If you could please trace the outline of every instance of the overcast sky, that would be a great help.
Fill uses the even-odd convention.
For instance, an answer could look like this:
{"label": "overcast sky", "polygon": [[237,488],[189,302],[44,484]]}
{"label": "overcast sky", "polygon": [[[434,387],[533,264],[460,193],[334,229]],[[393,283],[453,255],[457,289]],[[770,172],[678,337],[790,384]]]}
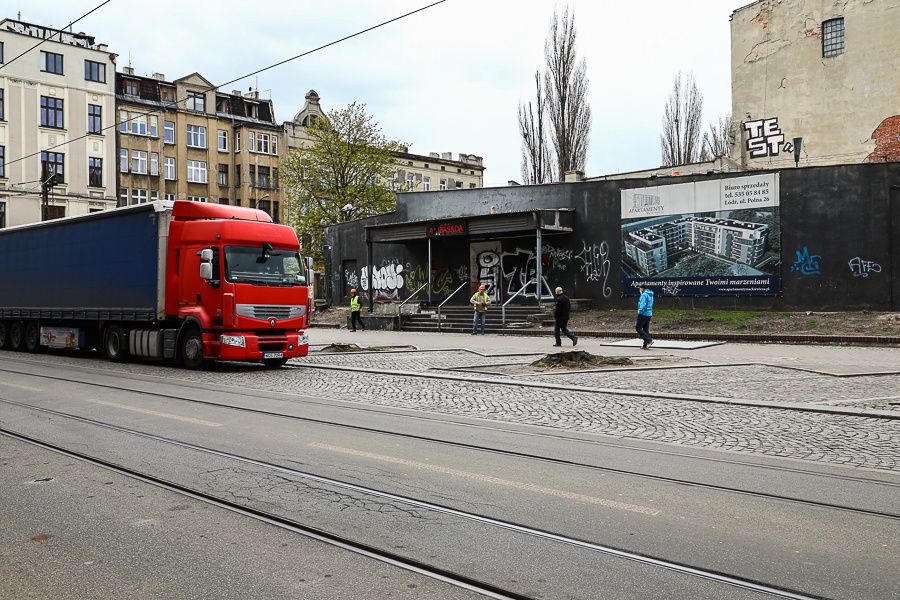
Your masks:
{"label": "overcast sky", "polygon": [[[586,170],[588,177],[659,166],[662,112],[677,73],[692,71],[704,98],[704,123],[730,112],[730,14],[750,0],[639,0],[631,3],[608,0],[447,0],[400,20],[251,77],[225,83],[431,4],[435,0],[220,0],[212,1],[158,0],[148,3],[112,0],[73,26],[74,31],[90,34],[118,55],[118,69],[131,65],[139,76],[162,72],[169,81],[196,72],[227,92],[258,87],[261,97],[273,99],[277,121],[289,121],[303,106],[305,93],[315,88],[326,110],[343,108],[353,101],[364,103],[386,137],[409,143],[412,153],[446,152],[475,154],[484,157],[486,186],[506,185],[508,180],[521,181],[521,143],[516,119],[518,102],[534,99],[534,73],[544,68],[543,50],[554,9],[574,9],[579,57],[586,58],[593,120]],[[3,18],[18,18],[39,25],[61,28],[101,4],[104,0],[3,0]]]}

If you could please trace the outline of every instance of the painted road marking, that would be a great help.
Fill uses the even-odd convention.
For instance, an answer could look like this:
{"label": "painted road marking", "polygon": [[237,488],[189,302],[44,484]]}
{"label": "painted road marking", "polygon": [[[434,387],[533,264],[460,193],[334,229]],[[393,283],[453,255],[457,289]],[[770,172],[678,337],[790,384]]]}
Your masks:
{"label": "painted road marking", "polygon": [[442,467],[424,463],[340,447],[316,443],[310,443],[310,447],[396,464],[491,484],[501,485],[519,490],[539,493],[565,499],[592,504],[654,516],[658,515],[661,511],[657,509],[595,497],[544,487],[529,483],[507,480],[475,473]]}
{"label": "painted road marking", "polygon": [[219,427],[223,424],[166,413],[123,405],[101,400],[87,399],[87,401],[92,403],[141,413],[149,415],[173,419],[190,423],[212,427]]}

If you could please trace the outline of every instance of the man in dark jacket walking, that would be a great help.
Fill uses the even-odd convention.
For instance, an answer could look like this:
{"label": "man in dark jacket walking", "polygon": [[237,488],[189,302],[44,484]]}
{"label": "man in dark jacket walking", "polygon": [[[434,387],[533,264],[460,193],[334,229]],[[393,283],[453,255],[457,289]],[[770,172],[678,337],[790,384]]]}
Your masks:
{"label": "man in dark jacket walking", "polygon": [[642,349],[646,350],[650,348],[654,343],[649,331],[649,327],[652,316],[652,311],[654,299],[654,292],[644,285],[640,285],[639,289],[641,293],[638,303],[638,313],[635,328],[637,332],[643,341]]}
{"label": "man in dark jacket walking", "polygon": [[554,328],[555,342],[554,346],[561,346],[561,339],[560,332],[562,332],[573,342],[573,346],[577,345],[578,337],[567,329],[567,325],[570,315],[571,306],[569,298],[564,294],[561,287],[555,288],[556,300],[554,312]]}

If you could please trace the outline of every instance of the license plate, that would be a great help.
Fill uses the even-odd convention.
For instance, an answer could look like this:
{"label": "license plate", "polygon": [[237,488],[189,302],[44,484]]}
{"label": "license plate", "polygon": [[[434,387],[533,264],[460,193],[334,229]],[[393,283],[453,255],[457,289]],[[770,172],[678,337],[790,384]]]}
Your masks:
{"label": "license plate", "polygon": [[283,358],[284,354],[283,352],[268,352],[263,354],[263,358],[265,359],[278,358]]}

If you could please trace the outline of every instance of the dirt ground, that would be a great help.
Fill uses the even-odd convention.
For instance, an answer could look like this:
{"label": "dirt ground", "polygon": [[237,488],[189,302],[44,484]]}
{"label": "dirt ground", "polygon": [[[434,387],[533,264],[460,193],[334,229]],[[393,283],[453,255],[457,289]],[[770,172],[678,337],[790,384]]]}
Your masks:
{"label": "dirt ground", "polygon": [[[766,312],[707,310],[656,310],[654,315],[650,331],[697,333],[749,333],[889,336],[900,336],[900,313],[872,312],[868,311],[852,312]],[[574,331],[632,331],[636,312],[623,310],[590,310],[572,312],[569,328]],[[327,307],[314,312],[313,324],[345,326],[350,309]],[[548,314],[547,318],[552,324],[552,318]]]}

